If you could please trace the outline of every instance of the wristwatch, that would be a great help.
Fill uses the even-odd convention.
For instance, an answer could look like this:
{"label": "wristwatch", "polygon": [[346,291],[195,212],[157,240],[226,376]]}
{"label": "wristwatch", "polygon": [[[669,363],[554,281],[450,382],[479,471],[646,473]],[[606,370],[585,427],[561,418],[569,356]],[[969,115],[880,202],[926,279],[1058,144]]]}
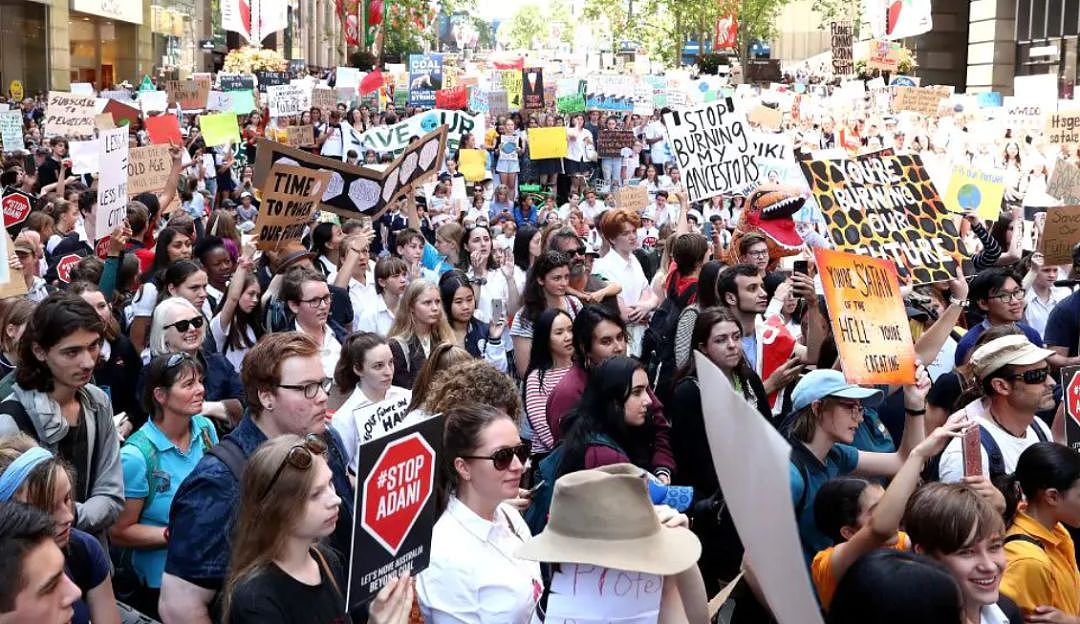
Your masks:
{"label": "wristwatch", "polygon": [[969,299],[958,299],[954,297],[950,297],[949,302],[951,305],[955,305],[963,307],[967,306]]}

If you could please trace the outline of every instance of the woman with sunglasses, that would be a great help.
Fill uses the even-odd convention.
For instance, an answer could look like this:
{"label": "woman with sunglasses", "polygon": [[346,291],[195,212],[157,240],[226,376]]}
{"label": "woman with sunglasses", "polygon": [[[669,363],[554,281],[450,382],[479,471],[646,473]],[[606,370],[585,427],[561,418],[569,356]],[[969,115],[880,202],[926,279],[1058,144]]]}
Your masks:
{"label": "woman with sunglasses", "polygon": [[[181,353],[191,356],[203,366],[206,392],[202,413],[221,422],[236,424],[244,412],[241,400],[244,396],[238,373],[227,359],[219,353],[206,352],[203,347],[207,325],[204,317],[186,298],[172,297],[163,301],[155,309],[149,333],[149,358],[166,354]],[[141,395],[146,382],[148,368],[143,368],[136,392]]]}
{"label": "woman with sunglasses", "polygon": [[[320,436],[284,434],[262,444],[246,462],[241,485],[241,496],[233,540],[230,572],[223,589],[222,611],[228,624],[306,623],[327,624],[350,621],[345,606],[345,563],[333,549],[319,543],[335,531],[341,500],[332,484],[333,475],[325,457],[328,448]],[[413,597],[412,580],[406,576],[389,582],[371,603],[369,620],[370,624],[406,624]]]}
{"label": "woman with sunglasses", "polygon": [[442,303],[447,319],[454,333],[454,340],[457,345],[463,347],[474,357],[486,359],[502,371],[506,371],[508,367],[503,334],[505,327],[505,318],[494,319],[492,323],[485,323],[476,317],[476,294],[479,290],[464,272],[455,269],[442,275],[440,282],[440,291]]}
{"label": "woman with sunglasses", "polygon": [[120,598],[146,615],[158,619],[157,606],[166,556],[167,534],[172,499],[180,485],[218,438],[212,422],[201,415],[205,393],[203,384],[204,370],[199,362],[188,354],[175,353],[155,357],[148,366],[142,406],[151,417],[141,428],[128,437],[121,449],[121,461],[124,473],[124,508],[110,531],[111,542],[117,547],[117,593]]}
{"label": "woman with sunglasses", "polygon": [[417,578],[417,594],[424,619],[429,624],[525,624],[531,620],[540,596],[543,582],[538,563],[518,559],[513,553],[530,537],[530,531],[517,510],[506,502],[519,496],[518,487],[529,451],[518,435],[518,424],[501,409],[470,402],[445,411],[444,445],[438,477],[437,505],[441,514],[433,529],[430,564]]}
{"label": "woman with sunglasses", "polygon": [[185,232],[173,227],[167,227],[158,234],[153,263],[149,269],[142,274],[141,279],[142,285],[130,304],[124,311],[126,325],[129,329],[129,334],[137,350],[141,351],[147,344],[150,321],[158,300],[158,294],[162,287],[161,282],[167,268],[177,261],[192,259],[192,238]]}

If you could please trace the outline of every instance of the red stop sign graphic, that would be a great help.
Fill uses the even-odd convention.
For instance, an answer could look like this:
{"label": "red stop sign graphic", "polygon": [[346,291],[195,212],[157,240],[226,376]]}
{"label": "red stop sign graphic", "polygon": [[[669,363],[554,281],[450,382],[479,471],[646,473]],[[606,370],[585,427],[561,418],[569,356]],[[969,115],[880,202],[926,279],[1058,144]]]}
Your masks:
{"label": "red stop sign graphic", "polygon": [[4,227],[8,228],[23,222],[28,216],[31,210],[30,198],[24,194],[16,192],[3,196],[2,204]]}
{"label": "red stop sign graphic", "polygon": [[419,433],[414,433],[388,445],[376,461],[372,471],[363,483],[362,496],[361,525],[391,554],[396,555],[433,492],[435,469],[435,452]]}
{"label": "red stop sign graphic", "polygon": [[1065,391],[1065,397],[1067,410],[1070,416],[1079,423],[1080,421],[1080,371],[1076,374],[1074,374]]}
{"label": "red stop sign graphic", "polygon": [[102,259],[106,259],[107,257],[108,248],[111,236],[106,236],[99,240],[95,245],[95,255]]}
{"label": "red stop sign graphic", "polygon": [[72,253],[65,256],[57,263],[57,275],[59,280],[65,283],[69,283],[71,271],[79,262],[83,258],[80,255]]}

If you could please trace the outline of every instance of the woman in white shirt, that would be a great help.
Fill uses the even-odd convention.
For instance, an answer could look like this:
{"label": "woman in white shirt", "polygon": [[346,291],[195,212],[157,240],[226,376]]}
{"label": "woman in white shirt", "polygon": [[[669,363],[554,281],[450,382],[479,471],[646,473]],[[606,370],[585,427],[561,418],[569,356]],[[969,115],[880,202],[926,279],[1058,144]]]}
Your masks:
{"label": "woman in white shirt", "polygon": [[440,476],[438,506],[442,513],[433,530],[429,567],[417,577],[417,596],[424,619],[429,624],[526,624],[532,617],[542,591],[542,580],[539,564],[514,557],[514,553],[530,536],[529,529],[517,510],[505,502],[518,496],[518,487],[530,449],[518,436],[518,426],[505,411],[485,405],[469,404],[445,411],[444,453],[446,462]]}
{"label": "woman in white shirt", "polygon": [[236,371],[240,371],[247,352],[265,332],[261,320],[263,316],[260,303],[261,289],[258,281],[252,272],[253,263],[249,257],[243,255],[238,261],[236,270],[218,312],[210,322],[210,331],[217,349],[228,359]]}
{"label": "woman in white shirt", "polygon": [[511,317],[517,313],[520,303],[520,294],[513,276],[514,263],[511,259],[500,264],[494,255],[492,238],[488,227],[475,226],[466,230],[465,234],[462,238],[462,247],[459,254],[461,266],[472,280],[480,286],[476,304],[477,318],[486,324],[491,321],[493,299],[500,299],[505,303],[507,316]]}
{"label": "woman in white shirt", "polygon": [[586,185],[590,164],[588,158],[589,146],[595,149],[591,132],[584,128],[585,118],[582,113],[575,113],[571,120],[571,124],[567,131],[567,154],[564,160],[564,170],[567,175],[572,176],[570,193],[581,193]]}
{"label": "woman in white shirt", "polygon": [[385,338],[370,332],[358,332],[351,335],[345,342],[334,376],[335,384],[340,393],[351,393],[348,398],[333,414],[332,426],[342,437],[349,467],[356,472],[359,445],[389,433],[403,422],[412,393],[407,389],[392,385],[394,370],[392,353]]}
{"label": "woman in white shirt", "polygon": [[594,263],[593,274],[601,276],[608,281],[621,284],[623,288],[618,298],[620,310],[628,330],[628,354],[637,358],[641,352],[641,342],[651,313],[660,304],[660,299],[650,287],[642,268],[633,251],[637,244],[637,231],[641,220],[635,212],[623,209],[607,211],[601,220],[599,230],[612,249]]}

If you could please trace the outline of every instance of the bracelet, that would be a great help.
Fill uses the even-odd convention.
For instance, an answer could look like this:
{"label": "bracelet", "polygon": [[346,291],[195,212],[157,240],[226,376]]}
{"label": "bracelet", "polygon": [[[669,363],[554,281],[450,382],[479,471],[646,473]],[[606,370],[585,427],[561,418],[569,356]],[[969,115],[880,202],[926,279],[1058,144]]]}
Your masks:
{"label": "bracelet", "polygon": [[916,416],[921,416],[925,415],[927,411],[925,407],[924,408],[917,410],[906,408],[905,409],[906,414]]}
{"label": "bracelet", "polygon": [[969,300],[967,299],[958,299],[950,296],[949,302],[951,305],[955,305],[963,307],[967,307]]}

